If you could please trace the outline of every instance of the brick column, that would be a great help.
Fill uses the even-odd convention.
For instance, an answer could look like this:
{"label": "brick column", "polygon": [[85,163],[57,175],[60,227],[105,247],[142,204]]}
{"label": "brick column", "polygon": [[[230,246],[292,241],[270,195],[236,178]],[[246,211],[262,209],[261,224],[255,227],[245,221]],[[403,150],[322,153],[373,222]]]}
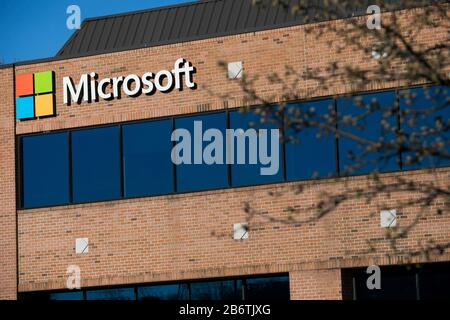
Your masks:
{"label": "brick column", "polygon": [[314,270],[294,271],[289,273],[290,287],[290,296],[291,300],[342,300],[341,269],[324,269],[322,270]]}
{"label": "brick column", "polygon": [[14,123],[15,119],[13,84],[13,67],[7,67],[5,68],[0,68],[0,244],[0,300],[13,299],[17,299],[17,263],[16,240],[16,204],[15,173],[15,127]]}

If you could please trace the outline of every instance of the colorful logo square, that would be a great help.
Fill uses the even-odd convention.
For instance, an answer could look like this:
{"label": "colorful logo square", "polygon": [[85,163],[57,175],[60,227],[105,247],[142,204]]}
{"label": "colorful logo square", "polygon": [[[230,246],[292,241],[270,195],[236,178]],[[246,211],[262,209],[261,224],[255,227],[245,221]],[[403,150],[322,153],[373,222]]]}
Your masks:
{"label": "colorful logo square", "polygon": [[38,117],[42,117],[54,115],[54,103],[53,94],[49,93],[51,94],[44,94],[35,96],[35,116]]}
{"label": "colorful logo square", "polygon": [[44,72],[39,72],[34,74],[34,92],[35,94],[39,94],[53,92],[53,72],[51,71],[46,71]]}
{"label": "colorful logo square", "polygon": [[36,118],[46,117],[55,115],[54,81],[54,71],[45,71],[32,74],[16,75],[16,119],[21,120]]}
{"label": "colorful logo square", "polygon": [[16,97],[18,97],[28,95],[33,95],[34,93],[33,78],[33,74],[22,74],[24,75],[20,75],[16,76]]}
{"label": "colorful logo square", "polygon": [[33,118],[35,117],[34,112],[34,96],[26,96],[28,97],[24,97],[16,98],[16,118],[19,119],[26,119]]}

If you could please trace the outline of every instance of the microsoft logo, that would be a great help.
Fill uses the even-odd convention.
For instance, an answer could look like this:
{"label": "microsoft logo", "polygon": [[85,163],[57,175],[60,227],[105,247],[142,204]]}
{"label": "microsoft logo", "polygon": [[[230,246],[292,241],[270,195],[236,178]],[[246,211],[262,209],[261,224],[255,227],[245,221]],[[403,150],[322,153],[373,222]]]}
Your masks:
{"label": "microsoft logo", "polygon": [[37,118],[51,116],[55,115],[54,81],[54,71],[45,71],[32,74],[16,75],[15,91],[16,97],[16,119],[20,120],[25,119]]}

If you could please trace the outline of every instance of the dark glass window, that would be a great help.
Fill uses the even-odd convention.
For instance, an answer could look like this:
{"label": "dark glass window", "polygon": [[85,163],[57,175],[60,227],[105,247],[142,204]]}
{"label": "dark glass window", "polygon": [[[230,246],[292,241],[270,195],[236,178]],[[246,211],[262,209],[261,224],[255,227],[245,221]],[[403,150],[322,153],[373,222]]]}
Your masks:
{"label": "dark glass window", "polygon": [[366,268],[342,269],[342,275],[343,283],[347,283],[346,292],[347,298],[354,298],[358,300],[439,300],[450,299],[450,264],[446,262],[440,263],[428,263],[421,265],[412,265],[384,266],[380,267],[380,289],[368,289],[367,285],[367,281],[373,274],[371,273],[367,274]]}
{"label": "dark glass window", "polygon": [[141,287],[138,288],[138,299],[141,300],[189,300],[189,288],[188,284],[169,284],[167,285],[157,285]]}
{"label": "dark glass window", "polygon": [[72,134],[72,162],[73,200],[75,203],[116,199],[121,196],[120,160],[119,139],[119,128],[115,126],[113,127],[108,127],[75,131]]}
{"label": "dark glass window", "polygon": [[244,300],[248,299],[253,300],[269,299],[282,300],[289,300],[289,277],[276,275],[271,277],[222,279],[218,280],[211,280],[195,282],[183,282],[159,285],[144,285],[125,287],[101,289],[77,291],[55,292],[50,291],[21,293],[19,295],[19,299],[24,300],[80,300],[84,299],[83,293],[85,293],[87,300],[132,300],[136,299],[143,300]]}
{"label": "dark glass window", "polygon": [[[421,151],[433,149],[450,153],[450,130],[439,129],[440,123],[450,125],[450,96],[448,92],[448,88],[441,86],[433,86],[433,87],[409,89],[400,92],[401,129],[407,134],[407,140],[406,147],[412,149],[418,147]],[[430,156],[413,151],[402,152],[402,157],[403,169],[414,169],[430,167],[445,166],[450,165],[450,159],[437,156]]]}
{"label": "dark glass window", "polygon": [[[262,116],[253,111],[245,113],[238,111],[233,111],[229,113],[230,121],[230,129],[234,129],[237,134],[233,137],[230,136],[230,142],[233,138],[233,162],[231,171],[232,175],[232,186],[243,186],[283,181],[283,160],[281,150],[281,144],[278,140],[278,148],[272,151],[272,144],[271,129],[278,129],[275,124],[269,121],[262,121]],[[260,129],[266,130],[267,143],[263,142]],[[264,163],[260,157],[261,153],[270,158],[270,162]],[[243,163],[239,163],[238,158],[239,152],[243,158]],[[244,148],[239,148],[240,140]],[[242,130],[240,135],[237,130]],[[264,174],[265,169],[269,171]]]}
{"label": "dark glass window", "polygon": [[170,155],[172,147],[171,137],[172,131],[172,120],[162,120],[125,125],[122,127],[123,147],[124,197],[133,197],[149,195],[155,195],[169,193],[173,191],[173,168]]}
{"label": "dark glass window", "polygon": [[381,267],[381,289],[373,289],[371,290],[367,288],[367,279],[372,275],[366,273],[366,269],[360,269],[355,273],[356,295],[358,300],[413,300],[417,299],[416,283],[416,279],[414,270],[410,269],[406,266],[402,266],[398,267],[394,266],[395,267]]}
{"label": "dark glass window", "polygon": [[22,199],[23,207],[27,208],[36,207],[66,204],[70,201],[69,188],[69,152],[68,133],[57,133],[24,137],[21,139],[22,143],[23,194]]}
{"label": "dark glass window", "polygon": [[226,280],[222,281],[201,282],[191,283],[191,300],[238,300],[242,299],[242,280]]}
{"label": "dark glass window", "polygon": [[[341,98],[337,100],[337,107],[339,119],[338,126],[340,130],[370,142],[379,142],[383,141],[386,145],[394,142],[397,125],[396,106],[395,91],[389,91],[371,94],[367,94],[349,98]],[[370,150],[369,145],[365,143],[358,142],[349,137],[341,135],[339,139],[339,149],[340,171],[341,175],[352,174],[363,174],[376,171],[382,172],[399,170],[397,148],[383,148],[376,150]],[[346,122],[350,118],[357,123]]]}
{"label": "dark glass window", "polygon": [[431,264],[426,264],[420,267],[418,271],[419,287],[419,296],[421,300],[450,300],[450,263],[433,263]]}
{"label": "dark glass window", "polygon": [[[25,208],[50,206],[70,203],[71,198],[76,203],[117,199],[123,197],[132,197],[205,190],[229,187],[229,179],[231,175],[231,186],[248,186],[283,181],[283,164],[286,163],[286,177],[289,181],[334,175],[338,158],[340,174],[363,174],[375,171],[385,172],[399,170],[400,159],[396,145],[377,151],[343,134],[339,137],[339,154],[336,158],[335,138],[332,132],[325,133],[316,127],[299,128],[287,121],[285,152],[286,159],[283,158],[281,143],[275,144],[270,130],[279,128],[269,121],[261,121],[261,116],[254,110],[246,113],[235,111],[229,112],[230,128],[235,134],[226,136],[226,112],[221,112],[196,116],[183,116],[175,119],[175,129],[185,129],[189,136],[188,148],[175,155],[175,160],[187,157],[191,163],[175,165],[176,179],[174,186],[172,154],[174,144],[171,140],[173,120],[156,120],[119,126],[114,126],[21,137],[21,205]],[[441,144],[446,152],[450,152],[450,130],[442,129],[449,125],[450,113],[448,88],[436,86],[428,88],[418,88],[400,91],[401,130],[408,135],[409,141],[414,137],[430,146]],[[395,139],[398,122],[395,91],[388,91],[349,98],[337,98],[338,128],[366,141],[391,143]],[[333,102],[330,98],[314,101],[288,104],[286,119],[295,119],[295,113],[306,111],[322,123],[333,109]],[[450,159],[422,154],[414,165],[406,163],[414,153],[403,151],[401,157],[405,169],[450,165]],[[356,117],[356,123],[348,123],[348,117]],[[436,107],[428,113],[420,112],[431,107]],[[184,138],[175,143],[179,148]],[[443,127],[434,131],[436,125]],[[198,132],[193,128],[199,124]]]}
{"label": "dark glass window", "polygon": [[[226,143],[225,145],[226,113],[215,113],[213,114],[189,117],[180,117],[175,120],[175,125],[176,129],[186,129],[190,134],[190,150],[188,140],[185,141],[186,148],[179,152],[180,156],[191,161],[189,165],[185,163],[176,165],[177,186],[177,191],[181,192],[202,190],[227,187],[228,183],[227,168],[225,154]],[[182,140],[186,137],[180,136],[177,145],[177,149],[184,145]],[[212,133],[211,137],[202,142],[202,133],[207,135]],[[222,133],[215,135],[210,129],[217,129],[216,133]],[[206,159],[205,155],[210,155],[210,161]],[[202,148],[197,147],[202,146]]]}
{"label": "dark glass window", "polygon": [[82,291],[68,291],[70,292],[52,293],[49,296],[51,301],[52,300],[82,300],[84,299]]}
{"label": "dark glass window", "polygon": [[135,298],[134,288],[115,288],[113,289],[90,290],[89,289],[86,293],[86,299],[89,300],[134,300]]}
{"label": "dark glass window", "polygon": [[82,300],[84,299],[83,295],[83,291],[76,290],[74,291],[57,292],[47,291],[43,291],[20,293],[19,292],[18,299],[23,300],[35,300],[39,301],[58,300]]}
{"label": "dark glass window", "polygon": [[[288,180],[294,180],[309,179],[313,177],[324,177],[331,176],[336,174],[336,155],[335,138],[333,133],[322,130],[316,126],[309,126],[305,123],[310,123],[317,122],[325,124],[330,124],[328,118],[334,110],[334,103],[332,99],[326,99],[309,102],[288,104],[286,110],[286,142],[285,146],[286,158],[286,174]],[[304,126],[300,123],[304,119]]]}
{"label": "dark glass window", "polygon": [[257,278],[251,279],[247,279],[246,281],[245,300],[290,300],[289,281],[289,276],[281,276],[279,277]]}

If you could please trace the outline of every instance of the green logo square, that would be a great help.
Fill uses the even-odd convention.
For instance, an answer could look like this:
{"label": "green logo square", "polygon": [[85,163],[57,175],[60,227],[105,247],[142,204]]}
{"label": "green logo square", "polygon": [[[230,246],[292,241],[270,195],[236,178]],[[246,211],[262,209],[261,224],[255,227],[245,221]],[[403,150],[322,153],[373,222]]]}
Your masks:
{"label": "green logo square", "polygon": [[53,71],[45,71],[43,72],[38,72],[34,74],[34,82],[35,94],[46,93],[52,92],[53,90]]}

